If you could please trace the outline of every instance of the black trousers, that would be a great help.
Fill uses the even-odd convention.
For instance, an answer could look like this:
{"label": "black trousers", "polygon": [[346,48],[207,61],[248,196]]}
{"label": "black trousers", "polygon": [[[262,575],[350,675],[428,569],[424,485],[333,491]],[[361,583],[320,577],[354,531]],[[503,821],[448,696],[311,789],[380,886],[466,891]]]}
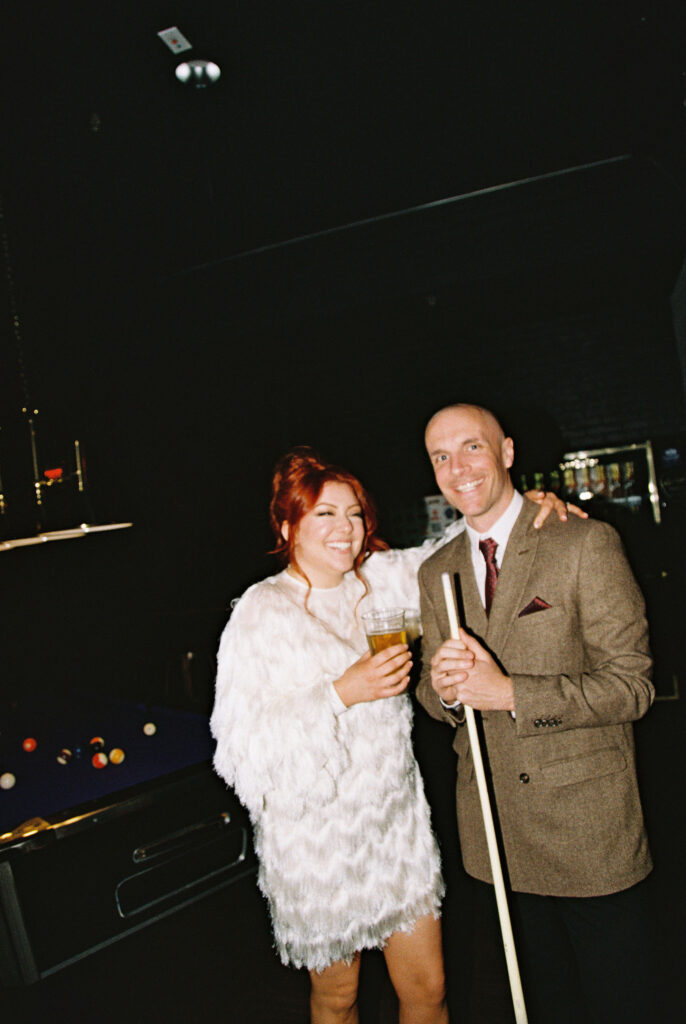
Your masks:
{"label": "black trousers", "polygon": [[[650,887],[648,880],[620,893],[594,898],[551,897],[520,893],[511,894],[510,911],[529,1024],[649,1024],[671,1020],[668,1009],[662,1002],[662,989],[659,979],[659,937],[651,911]],[[493,886],[477,883],[477,915],[486,915],[492,928],[499,930]]]}

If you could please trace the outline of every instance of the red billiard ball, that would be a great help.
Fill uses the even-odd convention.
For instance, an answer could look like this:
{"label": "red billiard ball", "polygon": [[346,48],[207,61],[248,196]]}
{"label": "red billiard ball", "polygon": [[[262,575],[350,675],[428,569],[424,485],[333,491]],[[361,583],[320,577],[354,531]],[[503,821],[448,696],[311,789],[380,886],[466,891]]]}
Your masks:
{"label": "red billiard ball", "polygon": [[92,763],[95,768],[100,769],[104,768],[108,764],[108,760],[107,755],[101,751],[94,754],[92,758]]}
{"label": "red billiard ball", "polygon": [[22,745],[23,749],[27,752],[32,752],[36,749],[37,745],[36,739],[32,737],[28,737],[23,740]]}

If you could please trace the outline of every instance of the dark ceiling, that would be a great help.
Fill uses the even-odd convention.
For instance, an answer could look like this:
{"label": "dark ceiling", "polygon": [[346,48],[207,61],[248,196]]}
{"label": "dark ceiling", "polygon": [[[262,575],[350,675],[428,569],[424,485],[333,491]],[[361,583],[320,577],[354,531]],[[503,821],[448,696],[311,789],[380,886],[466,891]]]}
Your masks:
{"label": "dark ceiling", "polygon": [[[485,0],[325,4],[317,0],[238,3],[234,0],[120,0],[105,6],[73,0],[52,6],[26,1],[3,13],[3,64],[7,76],[3,186],[14,253],[27,261],[21,273],[55,279],[87,277],[113,267],[157,275],[226,260],[256,248],[528,178],[627,155],[652,169],[638,193],[635,170],[626,163],[626,196],[622,196],[622,173],[614,177],[614,209],[623,204],[625,221],[652,221],[654,192],[669,193],[666,205],[678,206],[677,190],[684,185],[685,16],[682,0],[585,2]],[[219,83],[203,91],[180,85],[172,74],[178,61],[156,35],[173,24],[194,44],[186,57],[211,58],[223,68]],[[566,184],[562,197],[591,234],[603,233],[596,202],[584,209],[585,180]],[[470,220],[494,218],[488,206],[474,199]],[[519,214],[527,204],[526,196],[515,201]]]}

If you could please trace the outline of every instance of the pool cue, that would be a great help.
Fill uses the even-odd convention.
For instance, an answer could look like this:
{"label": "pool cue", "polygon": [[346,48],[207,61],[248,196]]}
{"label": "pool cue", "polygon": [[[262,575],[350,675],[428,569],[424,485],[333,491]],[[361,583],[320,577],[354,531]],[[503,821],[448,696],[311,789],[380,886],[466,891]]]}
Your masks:
{"label": "pool cue", "polygon": [[[527,1024],[528,1019],[526,1011],[501,864],[476,722],[473,709],[467,705],[463,705],[465,713],[487,842],[489,857],[494,883],[500,925],[515,1016],[516,1024]],[[451,638],[460,640],[459,625],[453,579],[449,573],[443,572],[442,579],[445,602],[449,621]]]}

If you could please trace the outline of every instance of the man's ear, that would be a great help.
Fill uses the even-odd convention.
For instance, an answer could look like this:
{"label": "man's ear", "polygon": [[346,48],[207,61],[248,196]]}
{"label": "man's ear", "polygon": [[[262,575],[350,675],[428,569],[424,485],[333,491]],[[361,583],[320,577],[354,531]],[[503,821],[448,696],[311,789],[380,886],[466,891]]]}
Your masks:
{"label": "man's ear", "polygon": [[505,468],[509,469],[513,465],[514,459],[514,444],[512,438],[506,437],[502,444],[502,452]]}

